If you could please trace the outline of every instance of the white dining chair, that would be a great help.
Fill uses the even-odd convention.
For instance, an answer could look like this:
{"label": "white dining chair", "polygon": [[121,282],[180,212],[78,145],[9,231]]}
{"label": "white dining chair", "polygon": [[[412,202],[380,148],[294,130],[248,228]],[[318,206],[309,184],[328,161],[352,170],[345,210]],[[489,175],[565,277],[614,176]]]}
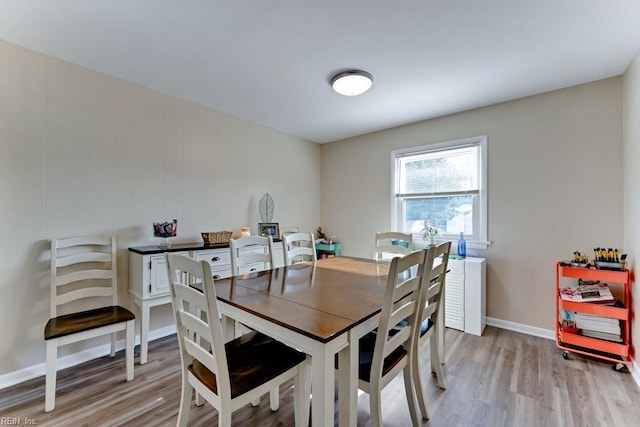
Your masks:
{"label": "white dining chair", "polygon": [[293,233],[282,236],[282,242],[285,267],[298,262],[311,261],[317,261],[317,256],[315,248],[315,241],[313,233]]}
{"label": "white dining chair", "polygon": [[440,361],[437,334],[437,329],[441,323],[438,318],[443,315],[442,306],[444,302],[443,298],[450,251],[451,242],[444,242],[437,246],[429,248],[425,262],[425,278],[421,292],[421,309],[419,315],[419,328],[414,329],[414,348],[412,352],[413,362],[413,383],[415,387],[419,406],[424,420],[429,418],[428,408],[423,386],[419,360],[420,353],[429,341],[430,351],[431,371],[435,373],[440,389],[446,389],[446,385],[442,361]]}
{"label": "white dining chair", "polygon": [[383,260],[389,260],[393,257],[406,255],[412,252],[412,236],[410,233],[394,232],[377,232],[375,238],[374,255],[374,259],[378,261]]}
{"label": "white dining chair", "polygon": [[[231,239],[229,243],[231,263],[232,275],[236,276],[241,274],[261,271],[273,268],[273,254],[274,248],[272,236],[248,236],[237,239]],[[271,409],[274,411],[278,410],[279,404],[279,390],[276,388],[272,390],[270,397]],[[236,338],[251,330],[237,321],[234,327]],[[252,404],[257,407],[258,402],[254,401]]]}
{"label": "white dining chair", "polygon": [[[181,357],[182,387],[178,418],[178,426],[187,425],[194,390],[218,411],[218,425],[224,427],[230,427],[233,412],[292,379],[294,387],[294,417],[296,426],[308,425],[309,402],[306,355],[258,332],[252,332],[225,343],[211,267],[206,261],[198,261],[183,255],[166,253],[167,269]],[[202,291],[197,290],[191,285],[193,280],[201,284]]]}
{"label": "white dining chair", "polygon": [[[359,340],[359,376],[358,387],[370,395],[370,405],[371,425],[375,427],[382,426],[382,408],[381,391],[402,371],[404,375],[405,392],[413,425],[418,425],[415,391],[412,378],[414,359],[410,357],[415,337],[414,330],[418,325],[420,306],[420,292],[424,275],[424,264],[426,257],[426,251],[419,251],[400,257],[395,257],[391,260],[380,318],[377,330],[369,333]],[[399,329],[395,326],[406,319],[406,326]]]}
{"label": "white dining chair", "polygon": [[[51,283],[50,318],[45,327],[44,334],[46,345],[45,412],[53,411],[55,406],[58,347],[110,334],[111,342],[111,357],[115,356],[117,332],[122,331],[126,334],[125,349],[126,380],[131,381],[134,377],[134,314],[127,309],[118,305],[117,290],[116,245],[114,236],[91,235],[57,239],[51,240]],[[83,300],[83,310],[78,310],[76,305],[79,300]],[[111,304],[105,305],[104,298],[108,299]]]}
{"label": "white dining chair", "polygon": [[232,272],[234,276],[244,273],[264,270],[273,268],[273,251],[274,249],[272,237],[256,236],[249,236],[229,241]]}

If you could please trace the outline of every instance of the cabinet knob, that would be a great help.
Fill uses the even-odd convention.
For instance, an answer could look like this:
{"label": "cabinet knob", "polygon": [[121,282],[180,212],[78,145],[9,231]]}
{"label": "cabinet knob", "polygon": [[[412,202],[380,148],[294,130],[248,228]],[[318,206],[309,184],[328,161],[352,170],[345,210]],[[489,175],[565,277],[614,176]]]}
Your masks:
{"label": "cabinet knob", "polygon": [[210,259],[212,260],[210,261],[215,262],[220,261],[220,258],[217,256],[214,257]]}
{"label": "cabinet knob", "polygon": [[254,272],[258,270],[255,268],[253,268],[249,271]]}

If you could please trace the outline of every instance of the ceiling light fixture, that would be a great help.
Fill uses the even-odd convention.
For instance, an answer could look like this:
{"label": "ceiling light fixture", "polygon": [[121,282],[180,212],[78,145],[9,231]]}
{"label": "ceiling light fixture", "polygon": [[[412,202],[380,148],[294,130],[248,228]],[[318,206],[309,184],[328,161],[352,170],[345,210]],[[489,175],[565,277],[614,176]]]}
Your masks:
{"label": "ceiling light fixture", "polygon": [[373,81],[373,76],[368,72],[360,70],[350,70],[348,71],[342,72],[334,76],[331,80],[331,84],[334,90],[341,95],[350,96],[354,96],[362,94],[371,88]]}

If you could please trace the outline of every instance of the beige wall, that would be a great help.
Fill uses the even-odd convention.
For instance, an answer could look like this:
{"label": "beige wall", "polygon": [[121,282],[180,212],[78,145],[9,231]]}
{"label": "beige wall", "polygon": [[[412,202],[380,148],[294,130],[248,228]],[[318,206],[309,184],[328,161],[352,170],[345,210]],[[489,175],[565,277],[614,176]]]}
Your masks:
{"label": "beige wall", "polygon": [[[640,126],[640,53],[638,53],[623,77],[623,136],[624,170],[624,240],[625,250],[632,255],[630,259],[630,268],[636,272],[639,265],[638,260],[640,252],[640,191],[637,186],[640,181]],[[640,343],[640,322],[637,317],[640,312],[640,293],[637,280],[632,283],[632,294],[636,295],[633,301],[632,310],[634,314],[632,324],[632,343]],[[636,364],[638,359],[634,353],[633,357]]]}
{"label": "beige wall", "polygon": [[344,255],[371,257],[374,233],[390,228],[390,150],[483,135],[488,135],[488,237],[493,243],[487,250],[474,253],[487,258],[487,316],[507,321],[552,330],[555,324],[555,261],[569,258],[574,250],[591,251],[594,246],[619,247],[623,246],[622,223],[622,119],[621,78],[605,80],[400,127],[324,145],[322,149],[322,224],[328,232],[336,234],[342,242]]}
{"label": "beige wall", "polygon": [[[320,220],[321,149],[318,145],[140,87],[0,41],[0,254],[0,375],[44,362],[43,329],[49,315],[48,238],[88,233],[115,233],[118,239],[119,287],[122,305],[128,306],[128,246],[152,244],[151,222],[179,219],[178,241],[200,241],[200,231],[231,230],[238,232],[241,226],[250,225],[254,230],[258,221],[257,201],[267,191],[273,196],[276,206],[274,220],[284,225],[295,225],[304,230],[314,231]],[[151,330],[172,324],[173,318],[167,306],[153,309]],[[280,165],[284,159],[292,159],[286,170]]]}
{"label": "beige wall", "polygon": [[[480,135],[488,135],[489,187],[489,249],[475,253],[488,259],[488,316],[550,330],[554,327],[554,262],[569,257],[573,250],[589,251],[595,244],[622,247],[631,254],[638,253],[640,199],[633,185],[640,177],[633,164],[640,160],[640,124],[631,118],[640,115],[640,60],[637,56],[623,79],[615,78],[427,121],[320,146],[0,41],[0,223],[4,228],[0,244],[0,322],[0,375],[44,362],[43,328],[48,316],[48,238],[90,232],[115,233],[119,240],[119,285],[122,303],[128,306],[127,285],[128,260],[126,247],[152,243],[150,222],[177,218],[180,222],[179,242],[199,240],[199,231],[233,229],[258,223],[256,203],[264,192],[271,192],[276,202],[275,220],[284,225],[296,225],[312,231],[321,222],[326,232],[338,235],[346,255],[370,257],[374,231],[390,228],[390,150]],[[296,159],[298,178],[291,180],[271,161],[286,157]],[[154,308],[152,330],[173,323],[169,309]],[[623,179],[623,133],[625,170]]]}

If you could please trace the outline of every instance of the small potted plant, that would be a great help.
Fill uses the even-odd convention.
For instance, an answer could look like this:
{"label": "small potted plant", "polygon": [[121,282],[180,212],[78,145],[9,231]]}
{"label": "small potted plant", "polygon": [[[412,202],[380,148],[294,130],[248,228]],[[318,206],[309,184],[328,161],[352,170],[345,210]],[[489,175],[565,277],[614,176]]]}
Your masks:
{"label": "small potted plant", "polygon": [[429,222],[425,222],[425,226],[422,231],[423,240],[429,243],[429,245],[434,246],[435,244],[435,237],[439,235],[439,231],[436,226]]}

